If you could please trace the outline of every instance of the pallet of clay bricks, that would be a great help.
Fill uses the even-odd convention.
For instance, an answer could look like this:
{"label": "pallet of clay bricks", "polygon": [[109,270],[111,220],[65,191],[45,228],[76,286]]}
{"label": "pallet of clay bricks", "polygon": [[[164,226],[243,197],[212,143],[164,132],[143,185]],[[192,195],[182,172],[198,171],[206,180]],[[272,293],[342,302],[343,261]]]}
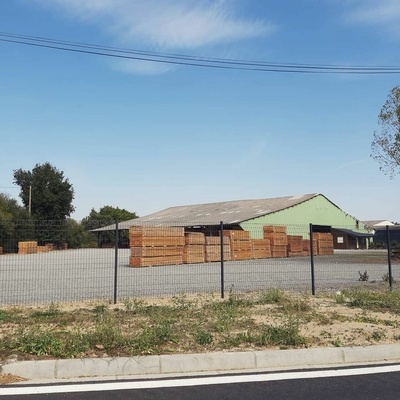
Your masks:
{"label": "pallet of clay bricks", "polygon": [[134,226],[129,229],[129,242],[131,247],[143,246],[147,247],[170,246],[184,246],[185,242],[184,232],[184,228],[180,227],[152,227]]}
{"label": "pallet of clay bricks", "polygon": [[274,258],[284,258],[288,256],[287,249],[287,245],[271,245],[271,257]]}
{"label": "pallet of clay bricks", "polygon": [[53,248],[47,245],[43,245],[45,246],[37,246],[37,252],[39,253],[43,253],[50,252],[52,249]]}
{"label": "pallet of clay bricks", "polygon": [[18,242],[18,254],[33,254],[37,253],[37,242],[35,241],[24,241],[22,242]]}
{"label": "pallet of clay bricks", "polygon": [[287,231],[286,226],[282,225],[267,225],[263,226],[263,232],[270,233],[287,233]]}
{"label": "pallet of clay bricks", "polygon": [[263,227],[263,238],[266,239],[270,240],[270,245],[273,246],[287,246],[288,244],[288,240],[286,230],[286,226],[276,225],[266,225],[264,226]]}
{"label": "pallet of clay bricks", "polygon": [[184,237],[185,235],[185,245],[205,245],[205,237],[204,233],[196,232],[185,232]]}
{"label": "pallet of clay bricks", "polygon": [[183,264],[183,255],[179,256],[175,256],[157,257],[139,257],[129,256],[129,267],[150,267],[157,266],[176,265]]}
{"label": "pallet of clay bricks", "polygon": [[252,244],[252,258],[255,259],[271,258],[271,252],[270,241],[267,239],[253,239],[251,240]]}
{"label": "pallet of clay bricks", "polygon": [[[215,262],[221,260],[221,241],[220,236],[205,236],[205,262]],[[229,238],[224,236],[223,241],[224,261],[228,261],[232,259],[230,244]]]}
{"label": "pallet of clay bricks", "polygon": [[183,263],[187,264],[194,263],[204,263],[205,261],[205,245],[198,244],[198,245],[192,244],[194,245],[185,245],[183,253]]}
{"label": "pallet of clay bricks", "polygon": [[223,233],[224,236],[229,238],[231,251],[232,260],[245,260],[252,259],[252,243],[250,237],[250,232],[241,230],[224,230]]}
{"label": "pallet of clay bricks", "polygon": [[334,255],[333,238],[332,234],[328,233],[313,233],[313,238],[316,239],[317,243],[317,255]]}
{"label": "pallet of clay bricks", "polygon": [[288,253],[288,257],[294,257],[303,256],[303,237],[300,235],[289,235],[287,236],[288,242],[287,249]]}
{"label": "pallet of clay bricks", "polygon": [[[310,239],[303,239],[302,244],[303,242],[303,252],[305,256],[309,256],[311,254]],[[319,254],[316,252],[318,251],[317,246],[317,240],[315,239],[313,239],[313,251],[314,255],[315,255]]]}
{"label": "pallet of clay bricks", "polygon": [[176,227],[152,227],[134,226],[129,229],[130,253],[129,265],[132,267],[144,267],[183,264],[183,252],[185,240],[184,233],[184,228]]}
{"label": "pallet of clay bricks", "polygon": [[187,264],[194,263],[205,263],[205,236],[203,233],[193,232],[185,232],[185,243],[183,255],[183,263]]}

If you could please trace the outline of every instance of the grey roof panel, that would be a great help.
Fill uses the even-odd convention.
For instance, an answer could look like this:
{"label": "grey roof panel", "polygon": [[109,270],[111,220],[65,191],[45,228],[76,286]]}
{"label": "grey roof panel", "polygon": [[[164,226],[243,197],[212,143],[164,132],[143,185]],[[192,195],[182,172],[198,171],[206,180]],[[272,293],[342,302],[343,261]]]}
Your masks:
{"label": "grey roof panel", "polygon": [[[171,226],[197,226],[218,225],[222,221],[226,224],[236,224],[291,207],[311,199],[319,195],[315,193],[298,196],[290,196],[274,198],[251,200],[241,200],[211,203],[171,207],[149,215],[119,223],[119,229],[129,229],[130,226],[136,225]],[[100,228],[93,231],[115,230],[115,224]]]}

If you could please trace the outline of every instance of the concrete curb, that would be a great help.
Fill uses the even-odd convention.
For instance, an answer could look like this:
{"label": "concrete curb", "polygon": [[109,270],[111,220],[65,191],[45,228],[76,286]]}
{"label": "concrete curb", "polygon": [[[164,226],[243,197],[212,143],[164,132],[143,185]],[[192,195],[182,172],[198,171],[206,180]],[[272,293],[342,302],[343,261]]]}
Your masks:
{"label": "concrete curb", "polygon": [[400,360],[400,345],[382,345],[363,347],[326,348],[283,350],[272,350],[248,352],[223,352],[199,354],[189,354],[108,358],[68,359],[13,362],[0,365],[0,373],[16,375],[31,380],[50,380],[92,377],[144,376],[149,375],[212,372],[232,372],[236,371],[287,368],[306,368],[328,366],[342,366],[351,364],[395,362]]}

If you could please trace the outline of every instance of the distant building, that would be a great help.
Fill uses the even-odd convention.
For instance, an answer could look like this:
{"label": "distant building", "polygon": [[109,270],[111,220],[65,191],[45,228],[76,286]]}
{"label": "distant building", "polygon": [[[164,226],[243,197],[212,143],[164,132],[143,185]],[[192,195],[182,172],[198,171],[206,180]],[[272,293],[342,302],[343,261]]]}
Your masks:
{"label": "distant building", "polygon": [[[118,223],[119,230],[127,230],[132,226],[148,225],[155,226],[176,226],[185,227],[185,231],[197,231],[213,235],[217,235],[220,228],[220,223],[223,222],[225,229],[239,229],[250,231],[252,238],[262,238],[263,232],[262,225],[285,225],[289,235],[301,235],[305,238],[309,238],[309,224],[313,224],[316,231],[333,233],[334,239],[334,247],[338,249],[355,249],[367,247],[367,240],[373,236],[366,228],[364,223],[344,211],[322,194],[314,193],[305,195],[251,200],[241,200],[171,207],[146,216]],[[99,233],[103,231],[115,230],[115,224],[93,230]]]}

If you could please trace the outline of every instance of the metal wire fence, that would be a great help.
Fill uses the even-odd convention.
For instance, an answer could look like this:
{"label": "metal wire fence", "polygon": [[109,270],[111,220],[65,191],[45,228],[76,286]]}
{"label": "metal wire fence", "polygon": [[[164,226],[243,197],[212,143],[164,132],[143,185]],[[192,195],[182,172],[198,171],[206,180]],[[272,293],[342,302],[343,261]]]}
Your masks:
{"label": "metal wire fence", "polygon": [[179,227],[179,223],[160,226],[153,224],[133,228],[129,231],[118,230],[118,224],[111,230],[84,231],[81,226],[65,221],[0,221],[0,305],[41,304],[53,302],[74,302],[86,300],[118,301],[130,297],[151,297],[170,296],[185,293],[211,293],[222,297],[230,291],[241,292],[276,288],[312,293],[324,291],[341,290],[354,285],[380,285],[388,288],[394,286],[400,278],[400,264],[397,257],[397,243],[390,240],[390,230],[378,247],[373,235],[360,231],[350,231],[349,227],[325,227],[309,225],[291,225],[266,227],[260,224],[246,224],[246,231],[237,226],[228,225]]}

